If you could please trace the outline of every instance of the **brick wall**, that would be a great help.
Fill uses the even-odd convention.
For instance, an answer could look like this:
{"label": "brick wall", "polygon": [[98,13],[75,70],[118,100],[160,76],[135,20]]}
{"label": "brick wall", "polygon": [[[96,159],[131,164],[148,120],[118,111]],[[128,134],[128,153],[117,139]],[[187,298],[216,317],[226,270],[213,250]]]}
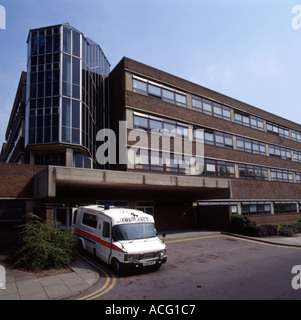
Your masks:
{"label": "brick wall", "polygon": [[33,181],[33,176],[46,167],[41,166],[22,164],[4,163],[0,163],[0,198],[32,198],[34,190]]}

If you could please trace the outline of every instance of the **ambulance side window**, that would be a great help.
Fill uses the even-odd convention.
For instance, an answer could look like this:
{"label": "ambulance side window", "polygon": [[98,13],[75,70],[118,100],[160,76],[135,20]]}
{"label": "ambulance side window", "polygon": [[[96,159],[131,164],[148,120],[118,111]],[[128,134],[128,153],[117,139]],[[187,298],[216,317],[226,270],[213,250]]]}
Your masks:
{"label": "ambulance side window", "polygon": [[110,238],[110,224],[107,222],[103,222],[103,237],[108,238]]}
{"label": "ambulance side window", "polygon": [[85,225],[96,229],[97,225],[97,218],[96,216],[85,212],[83,216],[82,223],[83,224]]}

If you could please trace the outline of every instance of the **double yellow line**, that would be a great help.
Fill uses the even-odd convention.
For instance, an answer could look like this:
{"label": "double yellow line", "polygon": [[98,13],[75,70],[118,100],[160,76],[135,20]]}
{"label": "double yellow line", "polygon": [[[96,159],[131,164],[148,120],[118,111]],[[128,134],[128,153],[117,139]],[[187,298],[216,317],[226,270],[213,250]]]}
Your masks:
{"label": "double yellow line", "polygon": [[98,265],[92,262],[81,255],[79,256],[86,262],[91,265],[102,274],[103,274],[106,280],[104,285],[98,290],[92,293],[78,299],[79,300],[92,300],[101,296],[105,294],[111,290],[116,284],[116,276],[112,273],[108,271],[106,271]]}

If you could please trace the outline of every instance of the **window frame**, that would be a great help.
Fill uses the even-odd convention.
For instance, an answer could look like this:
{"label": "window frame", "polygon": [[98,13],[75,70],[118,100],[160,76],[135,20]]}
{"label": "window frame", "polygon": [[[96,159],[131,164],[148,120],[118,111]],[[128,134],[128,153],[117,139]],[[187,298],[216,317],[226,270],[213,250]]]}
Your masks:
{"label": "window frame", "polygon": [[[141,94],[162,100],[164,102],[170,103],[182,107],[187,108],[187,94],[184,92],[174,88],[146,79],[132,75],[132,84],[133,92]],[[164,95],[165,92],[171,93],[173,98]],[[153,89],[157,89],[159,91],[155,92]]]}
{"label": "window frame", "polygon": [[[231,121],[231,108],[223,105],[198,96],[192,95],[192,109],[195,111],[200,112],[204,114],[210,115],[224,120]],[[209,112],[209,106],[211,110]]]}

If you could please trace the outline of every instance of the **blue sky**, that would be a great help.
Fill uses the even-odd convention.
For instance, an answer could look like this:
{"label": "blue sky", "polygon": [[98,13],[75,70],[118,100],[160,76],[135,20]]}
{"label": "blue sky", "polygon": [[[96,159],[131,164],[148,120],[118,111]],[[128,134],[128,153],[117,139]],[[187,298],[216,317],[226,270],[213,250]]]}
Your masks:
{"label": "blue sky", "polygon": [[112,69],[125,56],[157,68],[229,96],[301,124],[300,90],[301,74],[301,29],[297,30],[292,27],[291,22],[294,16],[291,9],[296,5],[301,5],[301,0],[85,0],[0,0],[0,4],[6,8],[6,29],[0,31],[0,144],[4,141],[5,131],[13,102],[21,71],[26,69],[26,42],[29,29],[67,22],[84,33],[100,45],[111,63]]}

